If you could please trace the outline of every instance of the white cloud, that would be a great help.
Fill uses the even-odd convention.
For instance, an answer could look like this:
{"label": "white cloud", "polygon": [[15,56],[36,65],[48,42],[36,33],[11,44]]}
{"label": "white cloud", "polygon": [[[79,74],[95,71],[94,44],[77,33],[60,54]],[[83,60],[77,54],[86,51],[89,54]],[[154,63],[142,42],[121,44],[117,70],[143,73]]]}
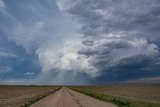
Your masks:
{"label": "white cloud", "polygon": [[82,49],[81,39],[79,38],[69,38],[64,40],[63,44],[57,47],[50,47],[44,50],[45,49],[38,49],[37,52],[38,55],[42,66],[43,66],[43,70],[41,71],[48,72],[54,70],[56,70],[60,72],[70,72],[70,71],[75,73],[78,72],[83,72],[88,74],[94,77],[98,75],[98,71],[92,66],[88,63],[89,58],[83,55],[79,55],[78,52],[81,47]]}
{"label": "white cloud", "polygon": [[9,73],[11,72],[12,68],[8,66],[5,67],[1,66],[0,67],[0,74]]}
{"label": "white cloud", "polygon": [[10,53],[2,51],[0,51],[0,57],[17,57],[17,55]]}
{"label": "white cloud", "polygon": [[0,0],[0,9],[5,8],[5,5],[3,0]]}
{"label": "white cloud", "polygon": [[33,49],[38,47],[43,40],[45,40],[45,38],[49,38],[46,36],[50,36],[45,32],[43,32],[44,22],[38,22],[36,23],[31,26],[24,26],[24,25],[20,23],[15,27],[14,28],[14,32],[13,30],[12,36],[8,37],[11,41],[12,40],[16,41],[16,43],[23,46],[26,50],[28,53]]}
{"label": "white cloud", "polygon": [[36,74],[33,72],[27,72],[23,75],[28,76],[30,76]]}

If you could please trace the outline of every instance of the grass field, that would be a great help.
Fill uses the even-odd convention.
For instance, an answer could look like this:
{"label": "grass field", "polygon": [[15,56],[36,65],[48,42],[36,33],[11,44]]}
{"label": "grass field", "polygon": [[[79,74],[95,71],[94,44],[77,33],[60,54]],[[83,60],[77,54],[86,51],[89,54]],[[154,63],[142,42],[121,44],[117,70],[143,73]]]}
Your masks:
{"label": "grass field", "polygon": [[75,86],[69,87],[72,89],[80,92],[93,97],[97,98],[97,99],[106,101],[114,103],[121,107],[160,107],[160,85],[110,85],[108,86]]}
{"label": "grass field", "polygon": [[0,86],[0,107],[19,107],[21,106],[26,107],[32,103],[33,103],[46,96],[52,93],[58,89],[60,88],[57,86]]}

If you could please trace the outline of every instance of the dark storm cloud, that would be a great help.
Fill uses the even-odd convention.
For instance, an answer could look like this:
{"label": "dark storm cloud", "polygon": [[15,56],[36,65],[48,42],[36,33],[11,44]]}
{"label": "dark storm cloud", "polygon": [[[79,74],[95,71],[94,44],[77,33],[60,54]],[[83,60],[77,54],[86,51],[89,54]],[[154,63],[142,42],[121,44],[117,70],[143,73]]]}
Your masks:
{"label": "dark storm cloud", "polygon": [[160,2],[157,0],[147,1],[149,0],[88,0],[78,0],[75,2],[72,0],[62,0],[58,1],[59,8],[64,12],[66,12],[72,18],[78,21],[81,25],[81,33],[84,35],[82,43],[85,46],[79,50],[78,54],[86,56],[90,58],[88,61],[90,65],[94,66],[102,74],[98,80],[104,79],[105,81],[110,79],[117,78],[117,81],[123,79],[120,77],[126,77],[126,79],[136,78],[140,78],[147,75],[147,76],[160,75],[159,69],[158,67],[160,64],[159,42],[157,42],[160,38]]}
{"label": "dark storm cloud", "polygon": [[[129,32],[150,33],[155,33],[155,32],[159,33],[158,27],[159,29],[160,25],[160,17],[159,8],[160,2],[157,0],[150,1],[144,0],[139,1],[137,0],[116,0],[118,1],[112,0],[79,0],[75,2],[71,1],[73,0],[69,0],[67,1],[63,1],[59,2],[61,8],[65,11],[69,13],[75,18],[81,21],[84,25],[82,25],[82,31],[85,35],[86,36],[91,36],[109,33],[112,32],[120,32],[124,31]],[[62,7],[64,3],[66,6]]]}
{"label": "dark storm cloud", "polygon": [[106,40],[102,41],[99,43],[94,43],[96,44],[91,47],[83,48],[79,51],[79,54],[83,54],[91,57],[91,60],[89,60],[90,64],[94,66],[100,70],[119,70],[129,70],[142,68],[153,63],[157,61],[157,58],[159,58],[159,49],[156,45],[152,44],[148,44],[147,41],[141,40],[134,40],[116,39],[109,40]]}
{"label": "dark storm cloud", "polygon": [[[0,76],[0,83],[16,83],[16,80],[18,83],[61,84],[86,84],[113,83],[127,81],[130,79],[149,78],[160,75],[160,23],[160,0],[55,0],[37,0],[39,1],[31,0],[0,0]],[[31,75],[32,80],[29,80]]]}

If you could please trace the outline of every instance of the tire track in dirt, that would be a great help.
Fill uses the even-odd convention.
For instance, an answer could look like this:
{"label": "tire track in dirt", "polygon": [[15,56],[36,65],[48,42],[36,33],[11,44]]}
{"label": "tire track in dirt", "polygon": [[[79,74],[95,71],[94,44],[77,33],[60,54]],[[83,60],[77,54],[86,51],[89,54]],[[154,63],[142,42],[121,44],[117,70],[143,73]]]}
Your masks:
{"label": "tire track in dirt", "polygon": [[117,106],[111,103],[106,102],[97,100],[93,98],[83,94],[70,89],[66,87],[62,87],[62,88],[53,94],[46,97],[47,98],[42,99],[31,106],[32,107],[117,107]]}

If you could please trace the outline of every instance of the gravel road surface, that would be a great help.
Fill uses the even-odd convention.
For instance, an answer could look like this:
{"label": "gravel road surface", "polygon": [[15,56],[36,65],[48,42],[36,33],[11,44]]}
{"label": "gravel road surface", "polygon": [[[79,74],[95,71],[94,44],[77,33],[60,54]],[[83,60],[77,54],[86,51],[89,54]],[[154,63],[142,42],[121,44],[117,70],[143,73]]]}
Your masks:
{"label": "gravel road surface", "polygon": [[53,94],[48,96],[43,99],[42,99],[31,106],[32,107],[117,107],[117,106],[111,103],[109,103],[97,100],[93,98],[88,96],[72,90],[66,87],[64,87],[62,88]]}

